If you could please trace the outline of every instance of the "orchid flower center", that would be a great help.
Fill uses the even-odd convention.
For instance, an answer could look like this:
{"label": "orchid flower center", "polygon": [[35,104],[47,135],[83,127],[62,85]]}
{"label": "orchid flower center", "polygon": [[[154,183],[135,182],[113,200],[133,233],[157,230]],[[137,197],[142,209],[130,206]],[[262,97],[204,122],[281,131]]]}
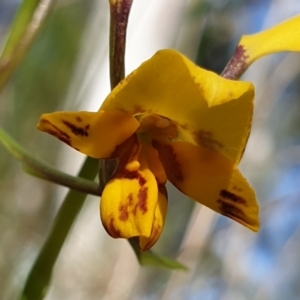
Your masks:
{"label": "orchid flower center", "polygon": [[147,135],[151,138],[160,139],[166,139],[171,140],[177,137],[178,135],[178,131],[177,124],[173,121],[167,118],[157,114],[141,114],[143,115],[139,115],[135,116],[138,121],[140,122],[140,126],[137,132],[140,135]]}

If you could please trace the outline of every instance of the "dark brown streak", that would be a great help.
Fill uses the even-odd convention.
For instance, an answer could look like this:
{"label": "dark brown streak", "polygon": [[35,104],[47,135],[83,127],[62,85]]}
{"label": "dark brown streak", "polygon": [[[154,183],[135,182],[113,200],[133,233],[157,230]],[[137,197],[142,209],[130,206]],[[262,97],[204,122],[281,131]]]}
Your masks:
{"label": "dark brown streak", "polygon": [[89,125],[86,125],[84,128],[75,126],[75,125],[67,121],[62,120],[63,124],[65,125],[71,130],[74,135],[84,136],[88,136],[88,132],[87,130],[89,129]]}
{"label": "dark brown streak", "polygon": [[183,176],[182,170],[180,163],[177,161],[176,154],[173,149],[171,145],[163,144],[155,140],[153,140],[152,145],[158,152],[159,156],[160,159],[165,168],[165,170],[167,174],[168,179],[172,182],[178,182],[183,181],[184,177]]}
{"label": "dark brown streak", "polygon": [[106,227],[105,224],[104,225],[103,223],[104,227],[108,233],[108,234],[114,238],[118,238],[122,235],[121,234],[119,230],[115,228],[114,219],[113,217],[110,217],[110,220],[108,225]]}
{"label": "dark brown streak", "polygon": [[148,192],[148,188],[146,187],[144,187],[140,189],[138,194],[139,204],[138,204],[140,209],[144,215],[146,213],[148,209],[147,208],[147,202]]}
{"label": "dark brown streak", "polygon": [[243,204],[245,205],[246,203],[245,199],[237,195],[226,190],[221,190],[220,193],[220,195],[222,198],[230,200],[236,203]]}
{"label": "dark brown streak", "polygon": [[241,210],[235,206],[229,203],[228,203],[221,199],[218,199],[217,201],[219,204],[219,209],[220,209],[222,214],[228,216],[228,217],[232,217],[234,219],[244,219],[244,215],[245,216],[242,210]]}
{"label": "dark brown streak", "polygon": [[70,146],[71,146],[71,138],[68,134],[61,130],[49,121],[47,120],[43,120],[42,122],[50,125],[53,129],[48,128],[46,132],[54,136],[63,142]]}
{"label": "dark brown streak", "polygon": [[130,205],[123,204],[119,206],[119,220],[122,221],[127,221],[129,216],[128,207]]}

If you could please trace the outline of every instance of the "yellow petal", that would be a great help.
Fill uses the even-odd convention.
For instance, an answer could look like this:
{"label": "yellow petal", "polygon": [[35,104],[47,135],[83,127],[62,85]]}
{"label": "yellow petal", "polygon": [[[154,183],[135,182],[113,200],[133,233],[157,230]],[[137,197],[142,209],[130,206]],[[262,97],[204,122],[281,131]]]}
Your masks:
{"label": "yellow petal", "polygon": [[166,215],[168,202],[167,199],[167,191],[165,186],[163,185],[159,185],[159,189],[157,206],[156,206],[154,218],[150,237],[146,237],[142,236],[140,238],[140,247],[141,251],[146,251],[150,249],[156,242],[159,238],[163,229]]}
{"label": "yellow petal", "polygon": [[143,152],[146,157],[148,166],[152,173],[154,174],[155,178],[159,185],[164,186],[167,180],[167,177],[163,166],[160,160],[158,152],[152,145],[148,144],[143,144]]}
{"label": "yellow petal", "polygon": [[270,54],[278,52],[289,51],[300,51],[300,16],[298,15],[267,30],[251,35],[246,35],[242,37],[239,43],[240,48],[246,64],[249,65],[261,57]]}
{"label": "yellow petal", "polygon": [[155,140],[154,145],[158,151],[169,180],[180,190],[188,196],[208,207],[216,211],[233,219],[254,231],[257,231],[259,227],[258,213],[259,209],[254,192],[246,180],[228,159],[219,154],[188,143],[178,142],[167,144],[160,143]]}
{"label": "yellow petal", "polygon": [[135,132],[139,125],[135,118],[126,113],[118,111],[107,111],[89,112],[83,111],[81,112],[56,112],[42,115],[39,123],[36,127],[40,130],[48,133],[58,138],[75,149],[89,156],[96,158],[108,158],[118,145],[122,143]]}
{"label": "yellow petal", "polygon": [[[105,186],[100,204],[100,213],[102,222],[105,228],[110,235],[115,238],[130,238],[136,236],[141,236],[150,237],[152,231],[155,212],[157,206],[158,192],[157,183],[153,174],[148,168],[146,160],[143,153],[135,147],[126,147],[125,144],[124,154],[120,159],[119,165],[111,180]],[[127,160],[129,156],[126,149],[133,149],[129,160]],[[137,138],[134,136],[129,139],[129,145]],[[122,145],[118,147],[122,149]]]}
{"label": "yellow petal", "polygon": [[240,160],[249,135],[253,108],[254,89],[252,83],[227,80],[213,73],[200,68],[179,53],[173,50],[163,50],[158,52],[150,59],[141,65],[138,69],[128,76],[112,91],[103,104],[101,109],[108,110],[121,110],[133,115],[144,113],[157,114],[177,122],[179,132],[178,139],[188,141],[196,145],[200,145],[208,149],[215,150],[229,158],[232,162],[236,163]]}

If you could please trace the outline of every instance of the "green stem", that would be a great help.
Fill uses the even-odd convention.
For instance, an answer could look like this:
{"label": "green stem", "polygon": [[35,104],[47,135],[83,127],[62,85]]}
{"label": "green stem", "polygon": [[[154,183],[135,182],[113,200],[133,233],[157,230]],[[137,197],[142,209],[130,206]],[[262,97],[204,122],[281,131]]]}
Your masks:
{"label": "green stem", "polygon": [[83,178],[75,177],[62,172],[39,160],[34,157],[27,152],[14,140],[3,130],[0,127],[0,141],[10,153],[20,160],[25,171],[29,173],[34,176],[47,180],[80,192],[95,195],[100,196],[100,189],[98,184],[92,181],[87,180]]}
{"label": "green stem", "polygon": [[170,259],[161,255],[158,255],[150,250],[146,252],[142,252],[140,251],[139,242],[138,238],[135,238],[135,237],[128,240],[140,264],[144,266],[152,266],[159,267],[167,269],[175,270],[188,271],[187,267],[180,263],[172,259]]}

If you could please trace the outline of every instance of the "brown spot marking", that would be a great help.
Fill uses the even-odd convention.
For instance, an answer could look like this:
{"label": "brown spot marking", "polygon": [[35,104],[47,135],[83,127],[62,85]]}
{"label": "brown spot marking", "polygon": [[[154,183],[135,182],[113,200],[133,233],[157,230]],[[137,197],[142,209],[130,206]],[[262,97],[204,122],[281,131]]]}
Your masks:
{"label": "brown spot marking", "polygon": [[75,125],[67,121],[62,120],[63,124],[67,126],[72,132],[75,135],[84,136],[88,136],[87,127],[88,126],[87,124],[84,128],[75,126]]}
{"label": "brown spot marking", "polygon": [[128,196],[128,205],[131,206],[133,205],[133,195],[131,192]]}
{"label": "brown spot marking", "polygon": [[77,122],[81,123],[82,122],[82,118],[78,116],[77,115],[76,120]]}
{"label": "brown spot marking", "polygon": [[198,81],[197,80],[196,76],[192,76],[192,78],[194,82],[200,91],[201,92],[203,93],[203,88],[202,84]]}
{"label": "brown spot marking", "polygon": [[144,215],[147,211],[148,209],[147,207],[148,189],[147,187],[143,187],[139,190],[138,197],[138,201],[139,199],[138,206],[139,208],[142,212]]}
{"label": "brown spot marking", "polygon": [[241,219],[243,220],[245,216],[243,211],[235,206],[229,203],[228,203],[221,199],[218,199],[217,201],[219,204],[219,208],[222,214],[226,216],[230,217],[234,219]]}
{"label": "brown spot marking", "polygon": [[195,132],[194,132],[193,136],[194,136],[195,141],[200,145],[207,149],[212,150],[219,150],[217,149],[223,148],[223,144],[218,141],[214,139],[212,134],[210,131],[200,130]]}
{"label": "brown spot marking", "polygon": [[70,146],[71,146],[71,138],[68,134],[61,130],[56,126],[49,121],[48,120],[44,120],[41,122],[48,124],[50,124],[45,126],[49,127],[50,126],[54,129],[47,128],[46,132],[54,136],[63,142]]}
{"label": "brown spot marking", "polygon": [[234,202],[234,203],[238,203],[243,204],[246,206],[246,202],[245,199],[237,195],[226,190],[221,190],[220,192],[220,196],[225,199],[227,199]]}
{"label": "brown spot marking", "polygon": [[48,133],[54,136],[63,142],[70,146],[71,146],[71,141],[70,137],[66,134],[62,132],[48,129],[47,132]]}
{"label": "brown spot marking", "polygon": [[143,184],[144,186],[146,182],[145,178],[143,178],[139,173],[138,176],[139,184],[142,188]]}
{"label": "brown spot marking", "polygon": [[137,204],[133,207],[132,212],[133,213],[131,214],[136,215],[138,206],[138,204]]}
{"label": "brown spot marking", "polygon": [[[129,207],[132,207],[133,205],[133,195],[134,194],[130,193],[127,198],[127,203],[123,204],[122,203],[119,207],[119,220],[122,221],[127,221],[129,217]],[[135,210],[135,209],[136,208],[132,209]]]}
{"label": "brown spot marking", "polygon": [[198,88],[198,89],[203,96],[204,93],[204,89],[201,83],[199,82],[195,82]]}
{"label": "brown spot marking", "polygon": [[235,185],[231,188],[234,190],[238,192],[241,192],[242,190],[242,188],[240,188]]}
{"label": "brown spot marking", "polygon": [[119,207],[119,219],[120,221],[124,221],[124,222],[128,220],[129,214],[128,209],[128,205],[124,204],[121,204]]}
{"label": "brown spot marking", "polygon": [[115,171],[113,177],[119,179],[126,179],[133,180],[138,178],[138,171],[130,171],[125,168],[123,169],[121,168],[125,166],[124,165],[120,167],[120,164]]}
{"label": "brown spot marking", "polygon": [[118,170],[118,173],[117,171],[114,177],[117,178],[121,179],[120,178],[132,180],[137,179],[139,178],[139,174],[138,171],[130,171],[126,169],[122,169],[124,170]]}
{"label": "brown spot marking", "polygon": [[114,238],[119,238],[121,235],[120,231],[117,229],[116,228],[114,224],[114,218],[112,217],[111,216],[109,222],[107,226],[105,224],[104,226],[105,230],[109,233],[108,234]]}
{"label": "brown spot marking", "polygon": [[154,148],[158,151],[159,155],[159,157],[164,167],[167,174],[168,179],[172,182],[178,182],[183,181],[184,178],[182,172],[180,163],[176,160],[176,155],[173,150],[172,146],[165,144],[159,143],[158,141],[154,140],[153,140],[152,144]]}
{"label": "brown spot marking", "polygon": [[191,77],[193,78],[195,84],[196,84],[200,91],[203,91],[203,88],[200,82],[198,81],[197,80],[196,76]]}

